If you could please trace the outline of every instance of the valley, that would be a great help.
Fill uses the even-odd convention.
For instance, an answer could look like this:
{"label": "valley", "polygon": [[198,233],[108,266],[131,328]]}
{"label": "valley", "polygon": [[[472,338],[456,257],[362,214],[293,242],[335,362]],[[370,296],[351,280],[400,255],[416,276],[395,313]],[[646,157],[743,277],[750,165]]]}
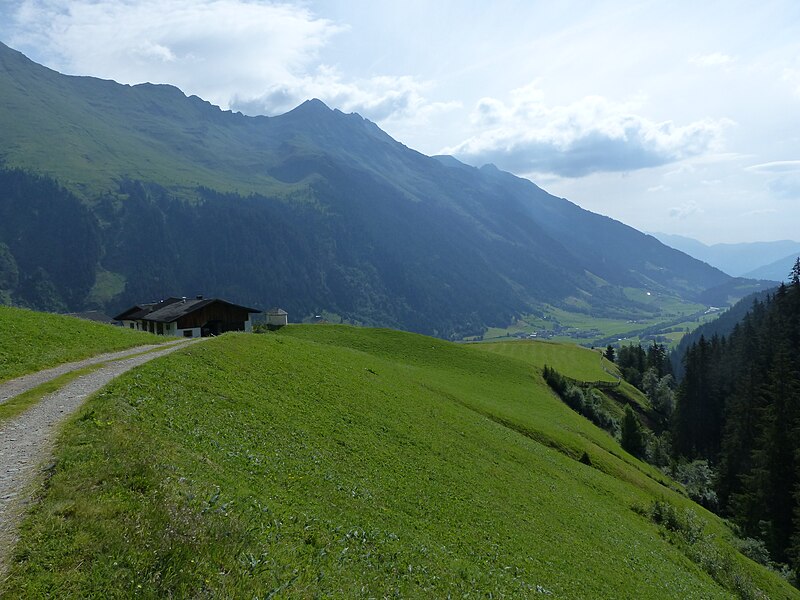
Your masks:
{"label": "valley", "polygon": [[800,119],[799,3],[781,0],[761,5],[710,2],[353,2],[321,0],[24,0],[0,3],[0,600],[272,600],[317,599],[800,600]]}
{"label": "valley", "polygon": [[[771,282],[735,279],[620,222],[583,209],[491,164],[476,169],[448,156],[425,156],[406,147],[360,116],[330,109],[319,100],[309,100],[284,115],[250,117],[221,109],[170,86],[128,85],[86,77],[69,77],[36,64],[9,47],[0,45],[0,122],[6,143],[0,149],[0,302],[55,312],[101,309],[113,313],[135,302],[200,292],[249,306],[281,304],[299,321],[326,314],[350,324],[392,327],[454,340],[522,331],[552,331],[558,339],[577,338],[583,343],[667,333],[641,331],[660,322],[666,329],[684,326],[678,319],[770,286]],[[548,323],[531,322],[531,316],[547,317]]]}

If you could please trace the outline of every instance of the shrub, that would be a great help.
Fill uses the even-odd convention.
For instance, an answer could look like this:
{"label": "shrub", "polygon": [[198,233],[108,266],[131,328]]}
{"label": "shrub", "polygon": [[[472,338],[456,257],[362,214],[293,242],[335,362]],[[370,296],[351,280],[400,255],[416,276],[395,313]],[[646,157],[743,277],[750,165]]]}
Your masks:
{"label": "shrub", "polygon": [[680,464],[675,471],[675,478],[684,485],[690,498],[710,510],[716,510],[718,506],[718,498],[714,488],[715,473],[706,460],[696,460],[691,462]]}
{"label": "shrub", "polygon": [[684,554],[712,577],[716,582],[742,599],[750,600],[762,599],[767,597],[741,568],[731,550],[726,550],[717,543],[712,535],[705,533],[705,522],[691,509],[679,509],[665,501],[655,501],[650,509],[650,518],[656,523],[672,534],[669,538]]}
{"label": "shrub", "polygon": [[543,377],[550,387],[568,406],[600,427],[606,430],[613,435],[616,435],[619,426],[616,420],[606,410],[603,405],[602,398],[596,390],[591,388],[585,391],[549,366],[545,365],[543,369]]}

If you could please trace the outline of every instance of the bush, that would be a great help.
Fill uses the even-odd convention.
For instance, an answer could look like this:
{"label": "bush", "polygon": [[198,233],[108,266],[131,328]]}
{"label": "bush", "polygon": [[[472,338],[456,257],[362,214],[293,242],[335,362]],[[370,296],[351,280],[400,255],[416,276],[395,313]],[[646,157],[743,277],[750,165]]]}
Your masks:
{"label": "bush", "polygon": [[755,600],[767,597],[742,570],[735,557],[733,551],[722,547],[716,542],[713,536],[704,532],[705,522],[691,509],[679,509],[665,501],[655,501],[650,509],[650,518],[656,523],[672,534],[669,539],[675,545],[680,548],[685,555],[699,566],[719,584],[742,599]]}
{"label": "bush", "polygon": [[664,526],[668,530],[676,533],[686,542],[693,545],[702,536],[705,525],[703,521],[690,509],[686,509],[680,510],[668,502],[664,501],[655,501],[651,508],[650,514],[651,518],[656,524]]}
{"label": "bush", "polygon": [[718,498],[714,488],[715,473],[706,460],[696,460],[689,463],[680,464],[677,468],[674,475],[677,480],[684,485],[689,496],[692,500],[713,511],[718,508]]}
{"label": "bush", "polygon": [[739,538],[735,538],[734,543],[738,550],[743,554],[755,562],[767,567],[772,568],[773,564],[768,550],[763,541],[748,537],[743,539]]}
{"label": "bush", "polygon": [[552,368],[545,365],[543,371],[543,377],[548,384],[568,406],[600,427],[606,430],[613,435],[616,435],[619,426],[616,420],[606,410],[603,406],[602,398],[596,390],[592,388],[585,391]]}

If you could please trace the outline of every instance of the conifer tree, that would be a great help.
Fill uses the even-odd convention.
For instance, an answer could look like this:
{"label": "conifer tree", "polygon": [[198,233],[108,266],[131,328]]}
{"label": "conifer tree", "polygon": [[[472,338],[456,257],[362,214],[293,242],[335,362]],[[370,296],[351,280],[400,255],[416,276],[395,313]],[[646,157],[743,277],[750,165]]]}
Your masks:
{"label": "conifer tree", "polygon": [[623,419],[621,427],[621,444],[623,448],[631,454],[638,457],[643,456],[645,448],[644,435],[639,420],[630,405],[626,405]]}

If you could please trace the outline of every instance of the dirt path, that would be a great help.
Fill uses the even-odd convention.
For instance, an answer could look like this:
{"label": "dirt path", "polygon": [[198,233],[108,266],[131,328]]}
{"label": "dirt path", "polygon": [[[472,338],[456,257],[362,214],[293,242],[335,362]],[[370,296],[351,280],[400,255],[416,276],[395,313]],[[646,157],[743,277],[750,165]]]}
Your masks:
{"label": "dirt path", "polygon": [[[21,517],[30,501],[25,495],[30,492],[29,485],[37,473],[37,467],[52,455],[55,429],[69,416],[76,411],[87,397],[100,389],[121,374],[137,366],[201,340],[195,339],[170,344],[161,350],[118,360],[125,353],[112,353],[71,364],[71,369],[62,370],[66,365],[24,377],[7,383],[18,382],[24,378],[34,382],[28,389],[74,369],[110,360],[114,361],[76,379],[57,391],[41,399],[37,404],[18,416],[0,424],[0,577],[5,570],[6,561],[17,540],[17,530]],[[132,354],[146,351],[149,347],[141,347],[125,352]],[[46,372],[44,380],[34,377]],[[58,374],[50,375],[57,370]]]}
{"label": "dirt path", "polygon": [[171,341],[164,344],[138,346],[120,351],[98,355],[76,362],[66,363],[0,383],[0,405],[15,396],[67,373],[84,367],[122,358],[156,349],[183,343],[188,341],[182,338],[175,341]]}

